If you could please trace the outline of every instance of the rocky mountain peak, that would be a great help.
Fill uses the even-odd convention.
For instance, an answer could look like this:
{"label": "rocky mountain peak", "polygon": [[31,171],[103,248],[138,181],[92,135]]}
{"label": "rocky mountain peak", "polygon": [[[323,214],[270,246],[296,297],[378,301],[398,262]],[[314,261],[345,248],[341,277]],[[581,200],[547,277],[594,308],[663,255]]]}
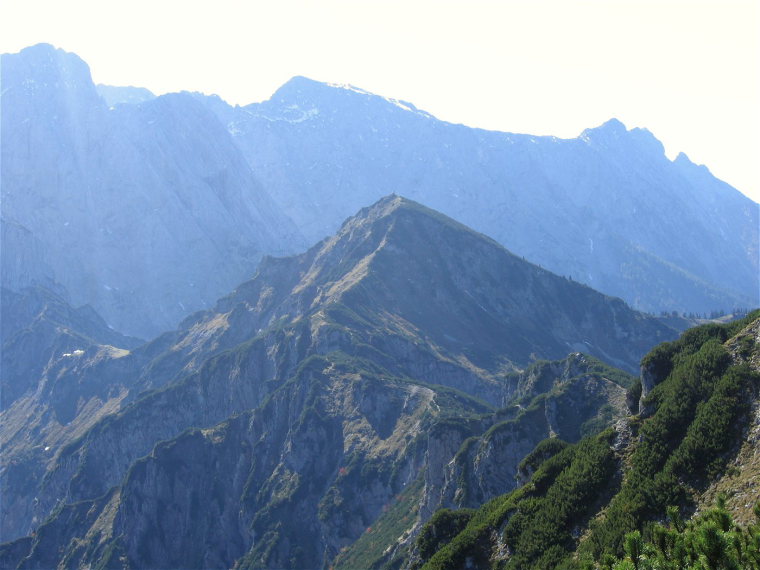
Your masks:
{"label": "rocky mountain peak", "polygon": [[294,76],[275,91],[269,100],[281,103],[288,103],[300,98],[311,96],[317,91],[326,89],[326,85],[318,81],[302,76]]}
{"label": "rocky mountain peak", "polygon": [[677,166],[685,171],[698,172],[703,176],[711,176],[709,168],[703,164],[698,164],[692,161],[687,154],[683,152],[679,152],[673,162]]}
{"label": "rocky mountain peak", "polygon": [[595,133],[603,133],[609,136],[621,136],[628,132],[628,130],[624,123],[618,119],[613,117],[606,121],[601,125],[597,127],[584,130],[584,133],[590,134]]}
{"label": "rocky mountain peak", "polygon": [[42,43],[24,49],[16,54],[2,54],[2,84],[11,88],[3,92],[3,104],[8,96],[15,100],[55,100],[61,105],[65,103],[78,105],[97,105],[101,101],[93,83],[89,67],[79,56],[48,44]]}
{"label": "rocky mountain peak", "polygon": [[412,103],[378,95],[358,87],[348,84],[325,83],[301,76],[297,76],[292,78],[276,91],[268,101],[252,104],[246,107],[249,112],[264,115],[270,118],[281,119],[296,124],[321,115],[333,116],[333,120],[347,119],[361,111],[368,126],[371,122],[383,121],[382,117],[389,117],[400,109],[422,117],[431,118],[429,114],[416,108]]}
{"label": "rocky mountain peak", "polygon": [[[40,273],[48,273],[70,293],[73,305],[91,304],[115,328],[145,339],[170,328],[193,311],[208,307],[213,301],[252,274],[262,253],[279,254],[300,251],[304,244],[299,231],[272,200],[216,115],[192,93],[167,94],[135,105],[117,105],[110,110],[93,83],[87,65],[76,56],[45,44],[2,56],[2,122],[3,142],[2,195],[4,220],[24,227],[41,245],[27,248],[10,275],[20,284],[39,282]],[[41,259],[47,259],[51,272],[40,271]]]}
{"label": "rocky mountain peak", "polygon": [[[630,310],[621,300],[604,296],[587,287],[555,275],[512,254],[496,242],[439,213],[401,196],[389,195],[345,221],[338,232],[293,260],[267,260],[256,277],[223,301],[217,310],[225,312],[236,306],[257,307],[272,320],[288,315],[290,320],[313,314],[322,327],[325,322],[372,331],[373,338],[390,334],[430,342],[478,368],[495,371],[502,366],[528,365],[534,352],[558,359],[573,351],[582,351],[605,359],[634,372],[650,338],[666,338],[675,334],[654,319]],[[635,331],[624,344],[613,340],[626,329]],[[619,323],[614,331],[608,325],[611,319]]]}
{"label": "rocky mountain peak", "polygon": [[637,151],[656,156],[664,156],[664,146],[648,129],[640,128],[627,129],[624,123],[613,117],[598,127],[583,130],[579,138],[592,146],[596,146],[608,149],[620,148],[628,153],[633,146]]}
{"label": "rocky mountain peak", "polygon": [[401,216],[410,216],[415,222],[431,224],[431,228],[435,228],[441,231],[451,229],[475,236],[490,243],[494,246],[503,249],[503,247],[489,238],[450,218],[411,199],[393,193],[383,197],[370,206],[363,208],[354,216],[347,219],[333,239],[338,239],[359,227],[367,227],[379,224],[384,224]]}

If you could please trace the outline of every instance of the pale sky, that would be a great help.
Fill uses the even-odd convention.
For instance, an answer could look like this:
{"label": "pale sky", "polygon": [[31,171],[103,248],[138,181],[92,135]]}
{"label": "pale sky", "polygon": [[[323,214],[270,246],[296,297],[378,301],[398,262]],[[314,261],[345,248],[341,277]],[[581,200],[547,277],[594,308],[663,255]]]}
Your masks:
{"label": "pale sky", "polygon": [[520,0],[485,1],[361,0],[347,1],[137,0],[1,0],[0,5],[0,53],[13,52],[42,41],[76,53],[89,64],[95,82],[146,87],[157,94],[184,89],[218,94],[230,103],[245,104],[266,99],[291,76],[302,75],[325,82],[348,83],[385,96],[406,100],[442,119],[495,130],[572,137],[615,116],[629,127],[646,127],[663,142],[671,159],[680,151],[758,202],[760,195],[760,0]]}

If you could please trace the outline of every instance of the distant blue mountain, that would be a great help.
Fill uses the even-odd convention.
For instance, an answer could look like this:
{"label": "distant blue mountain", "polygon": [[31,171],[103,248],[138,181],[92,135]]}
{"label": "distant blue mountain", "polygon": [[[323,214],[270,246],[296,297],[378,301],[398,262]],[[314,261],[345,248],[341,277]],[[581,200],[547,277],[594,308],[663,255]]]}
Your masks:
{"label": "distant blue mountain", "polygon": [[263,253],[291,253],[306,247],[302,236],[258,182],[228,132],[209,109],[187,94],[174,94],[110,108],[91,80],[88,66],[76,56],[43,44],[2,56],[2,194],[3,236],[13,236],[12,243],[3,243],[3,269],[3,285],[15,290],[54,279],[67,289],[73,305],[91,304],[114,328],[146,339],[173,327],[190,312],[206,307],[253,273]]}
{"label": "distant blue mountain", "polygon": [[95,87],[86,64],[76,56],[43,44],[2,56],[2,224],[12,226],[14,255],[2,284],[14,290],[44,281],[61,283],[74,306],[90,304],[117,330],[146,338],[173,327],[188,313],[205,307],[253,273],[262,254],[291,254],[335,232],[345,218],[393,191],[442,212],[490,236],[520,256],[647,311],[705,312],[758,305],[758,205],[682,155],[670,162],[654,135],[612,120],[571,140],[487,131],[443,122],[407,103],[374,95],[353,87],[329,85],[296,76],[266,102],[233,108],[218,97],[184,93],[154,97],[145,89]]}
{"label": "distant blue mountain", "polygon": [[674,162],[665,157],[663,145],[646,129],[628,129],[615,118],[572,140],[488,131],[440,121],[411,104],[375,95],[353,87],[330,85],[295,76],[264,103],[232,108],[216,97],[200,97],[220,117],[265,187],[311,242],[332,233],[347,215],[392,191],[439,210],[492,237],[525,258],[626,301],[643,311],[702,311],[760,305],[758,275],[758,205],[681,154]]}

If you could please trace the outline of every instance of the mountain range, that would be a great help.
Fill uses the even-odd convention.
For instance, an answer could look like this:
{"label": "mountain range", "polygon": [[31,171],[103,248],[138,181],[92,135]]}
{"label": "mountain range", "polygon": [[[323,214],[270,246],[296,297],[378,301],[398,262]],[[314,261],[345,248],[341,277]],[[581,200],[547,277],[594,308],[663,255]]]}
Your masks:
{"label": "mountain range", "polygon": [[[35,382],[20,388],[2,416],[3,476],[3,536],[20,538],[2,550],[6,566],[112,565],[123,559],[128,567],[317,567],[327,563],[362,534],[407,487],[427,518],[440,506],[475,504],[513,488],[518,462],[551,433],[573,442],[628,412],[625,393],[634,378],[599,361],[595,355],[633,372],[649,346],[677,337],[677,331],[615,299],[522,260],[483,235],[409,200],[390,195],[346,221],[337,233],[296,257],[264,258],[255,277],[218,301],[214,308],[188,317],[179,328],[137,348],[126,338],[109,337],[93,316],[75,319],[50,298],[42,315],[56,315],[61,328],[90,330],[74,348],[72,331],[62,340],[39,345],[47,363]],[[3,357],[14,362],[33,331],[22,318],[4,343]],[[470,492],[455,473],[445,475],[454,456],[456,469],[474,462]],[[481,435],[470,456],[456,456],[465,439]],[[12,306],[39,305],[38,297],[31,292]],[[16,308],[13,315],[36,314]]]}
{"label": "mountain range", "polygon": [[236,108],[213,96],[179,92],[155,98],[147,89],[94,86],[87,65],[75,55],[43,44],[2,56],[2,215],[4,246],[17,252],[2,278],[7,289],[56,280],[74,305],[91,304],[114,329],[147,339],[172,328],[190,312],[206,307],[254,273],[261,256],[295,253],[336,231],[347,217],[385,195],[396,192],[442,212],[491,237],[520,256],[649,312],[704,313],[758,305],[758,205],[681,155],[671,162],[657,139],[645,129],[627,129],[616,119],[584,132],[575,140],[487,131],[443,122],[407,103],[374,95],[353,87],[330,85],[296,76],[266,101]]}
{"label": "mountain range", "polygon": [[92,83],[88,66],[74,55],[41,44],[15,55],[2,55],[2,223],[14,225],[31,235],[3,244],[4,251],[14,251],[12,259],[30,262],[8,274],[16,283],[3,282],[7,288],[40,283],[39,261],[66,291],[74,305],[89,304],[103,314],[110,327],[146,338],[174,327],[188,313],[213,303],[217,298],[254,273],[261,255],[294,252],[306,245],[297,228],[270,198],[225,130],[206,107],[188,95],[179,94],[152,100],[143,105],[121,105],[111,110]]}
{"label": "mountain range", "polygon": [[757,455],[760,378],[760,313],[721,324],[679,315],[758,305],[758,205],[681,155],[671,162],[652,133],[612,120],[571,140],[494,132],[446,123],[406,102],[296,76],[265,102],[233,108],[218,97],[186,92],[157,96],[143,88],[94,85],[87,65],[75,55],[43,44],[2,56],[0,397],[0,568],[317,568],[417,570],[471,568],[760,568],[757,492],[760,470]]}
{"label": "mountain range", "polygon": [[489,131],[439,121],[410,103],[385,98],[348,86],[336,86],[296,77],[279,89],[268,101],[234,109],[217,98],[202,97],[227,128],[272,197],[312,242],[333,232],[348,215],[388,193],[396,192],[444,213],[497,240],[512,251],[559,274],[569,276],[607,294],[623,298],[635,308],[651,312],[667,311],[704,312],[719,307],[758,305],[758,205],[680,154],[673,162],[665,156],[663,145],[646,129],[628,129],[614,118],[598,128],[589,129],[573,140]]}

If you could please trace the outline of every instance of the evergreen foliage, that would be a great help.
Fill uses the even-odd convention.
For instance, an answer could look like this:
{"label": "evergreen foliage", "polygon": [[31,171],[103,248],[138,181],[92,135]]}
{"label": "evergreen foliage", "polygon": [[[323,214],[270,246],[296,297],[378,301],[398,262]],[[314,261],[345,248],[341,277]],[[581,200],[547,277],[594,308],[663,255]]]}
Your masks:
{"label": "evergreen foliage", "polygon": [[568,447],[570,444],[562,440],[555,437],[551,437],[543,440],[537,445],[532,452],[527,455],[518,465],[518,472],[527,472],[534,473],[543,463]]}
{"label": "evergreen foliage", "polygon": [[[518,506],[518,511],[509,519],[504,532],[504,541],[515,551],[506,564],[507,569],[539,569],[556,567],[572,548],[574,540],[572,535],[574,528],[589,515],[594,501],[612,476],[615,468],[613,454],[609,446],[610,431],[599,437],[584,440],[574,447],[566,466],[556,474],[556,478],[546,492],[522,501]],[[547,462],[547,470],[551,468],[555,458],[557,464],[565,463],[563,452]]]}
{"label": "evergreen foliage", "polygon": [[430,558],[441,546],[447,543],[463,530],[472,517],[474,509],[460,509],[456,510],[446,509],[439,509],[434,515],[419,535],[417,542],[421,558],[426,559]]}
{"label": "evergreen foliage", "polygon": [[[727,325],[709,324],[687,331],[679,340],[656,347],[641,362],[655,378],[655,386],[647,397],[648,416],[629,418],[632,438],[625,448],[613,448],[615,433],[612,429],[568,447],[559,442],[544,442],[523,461],[522,469],[535,472],[529,483],[512,493],[493,499],[470,516],[464,530],[427,559],[430,548],[424,549],[424,570],[441,570],[473,566],[505,569],[560,568],[619,570],[722,569],[760,569],[760,527],[757,523],[743,530],[734,523],[722,500],[716,507],[685,522],[679,513],[692,511],[695,496],[722,472],[748,416],[750,403],[760,390],[760,375],[745,362],[759,350],[754,340],[746,336],[727,342],[760,316],[760,310]],[[502,539],[494,544],[495,532]],[[754,510],[760,519],[760,504]]]}
{"label": "evergreen foliage", "polygon": [[631,459],[631,468],[620,491],[614,498],[602,519],[593,523],[591,535],[582,547],[582,552],[600,560],[606,554],[622,555],[623,538],[627,533],[650,526],[650,522],[663,514],[668,505],[690,503],[690,489],[703,487],[725,467],[726,454],[740,427],[739,419],[747,413],[747,399],[741,396],[749,390],[756,391],[760,385],[760,376],[745,364],[732,365],[730,355],[722,343],[758,316],[757,312],[746,319],[727,325],[710,324],[687,331],[677,342],[662,344],[645,357],[642,366],[652,365],[660,371],[668,369],[668,376],[655,387],[647,400],[656,406],[655,414],[641,424],[638,443]]}
{"label": "evergreen foliage", "polygon": [[[725,501],[719,498],[717,506],[686,523],[681,518],[677,508],[668,508],[669,524],[656,524],[651,527],[649,540],[644,541],[639,531],[633,531],[625,536],[625,557],[604,565],[605,569],[620,570],[760,570],[760,521],[744,529],[735,524],[730,514],[725,508]],[[755,512],[760,520],[760,502],[755,507]]]}
{"label": "evergreen foliage", "polygon": [[[573,540],[572,534],[577,522],[587,517],[594,499],[605,486],[614,471],[614,460],[609,445],[613,433],[609,430],[594,438],[587,438],[577,445],[567,447],[542,463],[529,484],[521,489],[488,502],[472,515],[464,529],[427,560],[423,555],[424,570],[439,570],[463,567],[470,561],[477,566],[487,565],[490,549],[489,542],[492,530],[504,527],[503,538],[514,552],[505,568],[538,569],[555,567],[566,555]],[[430,528],[439,521],[435,517],[423,528],[417,543],[420,554],[430,554],[430,542],[426,537],[440,532]]]}

